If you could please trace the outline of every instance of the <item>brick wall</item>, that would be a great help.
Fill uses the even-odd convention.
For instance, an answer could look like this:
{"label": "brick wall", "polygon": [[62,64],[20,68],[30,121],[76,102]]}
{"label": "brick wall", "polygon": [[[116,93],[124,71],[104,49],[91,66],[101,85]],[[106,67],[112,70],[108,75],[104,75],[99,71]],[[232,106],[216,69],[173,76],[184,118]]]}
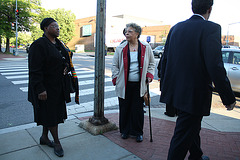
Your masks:
{"label": "brick wall", "polygon": [[[94,15],[93,17],[89,17],[81,19],[76,20],[75,23],[75,35],[69,43],[67,44],[70,49],[75,50],[75,45],[81,44],[81,45],[83,44],[85,48],[85,51],[93,51],[95,50],[94,45],[94,35],[96,32],[96,18]],[[151,26],[143,27],[142,30],[142,35],[151,35],[155,36],[156,43],[162,42],[163,38],[166,38],[168,34],[171,27],[170,25],[163,25],[159,26]],[[82,33],[82,26],[84,26],[85,25],[92,25],[92,36],[82,37],[81,31]]]}
{"label": "brick wall", "polygon": [[[85,52],[87,50],[94,50],[94,34],[96,31],[96,17],[94,16],[92,17],[90,17],[76,20],[75,23],[75,35],[69,43],[67,44],[69,48],[74,50],[75,49],[75,45],[79,44],[83,44],[85,48]],[[85,25],[92,25],[92,34],[91,36],[83,37],[82,34],[82,26],[84,26]]]}

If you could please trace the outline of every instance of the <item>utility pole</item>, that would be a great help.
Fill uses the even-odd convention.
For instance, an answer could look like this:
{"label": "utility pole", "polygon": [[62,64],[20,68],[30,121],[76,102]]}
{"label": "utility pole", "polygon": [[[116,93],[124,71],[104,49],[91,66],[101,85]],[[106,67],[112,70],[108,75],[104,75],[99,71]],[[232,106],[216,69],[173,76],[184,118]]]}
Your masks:
{"label": "utility pole", "polygon": [[18,55],[18,41],[17,43],[18,35],[18,20],[17,22],[19,14],[17,7],[17,0],[16,1],[16,8],[15,12],[16,24],[16,47],[15,54],[13,55]]}
{"label": "utility pole", "polygon": [[95,52],[95,78],[94,99],[94,115],[89,120],[89,122],[96,126],[101,125],[107,124],[109,120],[104,117],[104,85],[105,73],[104,75],[105,69],[105,36],[106,16],[106,0],[97,0],[97,8],[96,29],[96,42],[95,47],[96,45]]}
{"label": "utility pole", "polygon": [[96,29],[96,35],[95,56],[95,71],[94,102],[94,115],[88,120],[80,122],[79,126],[90,132],[91,134],[96,135],[104,133],[108,131],[114,130],[118,128],[115,123],[113,123],[109,121],[104,116],[104,87],[105,73],[104,75],[105,69],[105,36],[106,14],[106,0],[97,0],[97,8]]}

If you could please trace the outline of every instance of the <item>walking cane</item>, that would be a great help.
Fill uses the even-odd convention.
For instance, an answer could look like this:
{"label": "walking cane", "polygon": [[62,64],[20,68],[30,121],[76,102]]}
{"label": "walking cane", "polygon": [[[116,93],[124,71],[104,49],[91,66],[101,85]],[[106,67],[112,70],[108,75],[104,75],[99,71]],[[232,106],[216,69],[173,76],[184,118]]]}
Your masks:
{"label": "walking cane", "polygon": [[150,142],[153,142],[152,137],[152,131],[151,122],[151,118],[150,105],[150,97],[149,88],[149,84],[147,84],[147,86],[148,98],[147,96],[148,100],[149,112],[149,118],[150,132]]}

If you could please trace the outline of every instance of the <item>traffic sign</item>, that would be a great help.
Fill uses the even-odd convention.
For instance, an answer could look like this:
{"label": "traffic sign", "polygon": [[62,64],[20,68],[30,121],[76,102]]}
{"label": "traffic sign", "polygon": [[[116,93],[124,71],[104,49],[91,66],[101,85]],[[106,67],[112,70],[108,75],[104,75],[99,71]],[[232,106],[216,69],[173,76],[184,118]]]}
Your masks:
{"label": "traffic sign", "polygon": [[149,36],[147,36],[147,42],[149,43],[151,41],[151,37]]}

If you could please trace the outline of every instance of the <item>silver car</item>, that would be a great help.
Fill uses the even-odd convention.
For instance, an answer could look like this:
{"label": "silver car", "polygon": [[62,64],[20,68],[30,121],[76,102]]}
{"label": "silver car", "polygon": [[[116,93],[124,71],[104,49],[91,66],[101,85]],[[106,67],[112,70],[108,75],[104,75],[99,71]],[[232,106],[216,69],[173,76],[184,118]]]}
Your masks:
{"label": "silver car", "polygon": [[154,50],[153,48],[153,52],[154,56],[156,56],[160,58],[162,55],[164,51],[164,46],[157,46]]}
{"label": "silver car", "polygon": [[227,72],[227,75],[230,81],[233,91],[238,92],[240,92],[240,49],[228,48],[222,48],[222,56],[224,64],[224,66]]}

